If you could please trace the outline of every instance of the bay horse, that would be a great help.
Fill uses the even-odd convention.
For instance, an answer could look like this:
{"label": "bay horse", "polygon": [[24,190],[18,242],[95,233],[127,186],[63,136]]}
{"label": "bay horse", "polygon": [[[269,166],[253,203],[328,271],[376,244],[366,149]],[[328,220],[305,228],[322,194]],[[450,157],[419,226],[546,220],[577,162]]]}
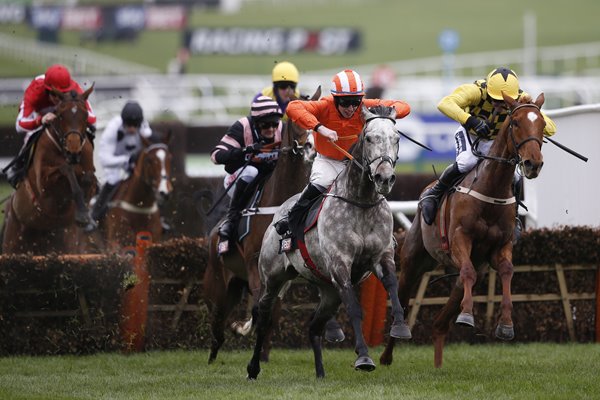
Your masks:
{"label": "bay horse", "polygon": [[[279,237],[273,225],[267,229],[259,259],[259,268],[263,286],[263,292],[258,305],[257,339],[252,358],[247,366],[248,379],[256,379],[260,371],[260,354],[272,314],[272,307],[279,292],[288,281],[300,276],[318,288],[321,299],[309,324],[309,338],[313,351],[317,379],[325,375],[322,359],[321,338],[324,332],[326,322],[335,315],[340,304],[344,304],[354,332],[356,359],[354,365],[356,370],[371,371],[375,369],[375,364],[369,356],[361,328],[362,312],[354,287],[372,273],[381,280],[391,299],[393,320],[390,335],[401,338],[411,337],[398,299],[396,268],[393,259],[393,218],[390,208],[383,195],[390,193],[395,180],[394,169],[398,155],[399,135],[395,127],[396,110],[392,107],[378,106],[369,110],[363,107],[360,112],[365,122],[363,130],[351,153],[353,159],[337,178],[324,198],[316,225],[313,229],[307,231],[304,238],[305,252],[299,241],[299,249],[284,253],[279,252]],[[296,196],[285,202],[275,216],[274,220],[281,218],[295,202]]]}
{"label": "bay horse", "polygon": [[[209,257],[203,280],[203,297],[212,315],[211,322],[212,339],[208,363],[213,363],[225,339],[224,334],[226,322],[234,308],[240,301],[244,291],[248,288],[253,300],[253,315],[256,311],[255,306],[258,302],[261,284],[258,272],[258,259],[264,234],[273,219],[274,210],[290,197],[302,191],[308,180],[311,165],[305,161],[304,147],[307,142],[308,131],[288,120],[285,124],[280,149],[280,155],[273,171],[264,184],[261,197],[257,205],[259,211],[251,215],[249,234],[236,246],[232,246],[228,253],[219,256],[218,249],[218,224],[211,231],[209,237]],[[246,335],[257,319],[253,318],[245,322],[236,321],[232,325],[236,333]],[[312,96],[313,101],[321,96],[320,86]],[[269,349],[266,345],[262,360],[268,360]]]}
{"label": "bay horse", "polygon": [[37,133],[37,140],[33,145],[34,149],[24,179],[10,197],[5,208],[5,220],[3,230],[2,250],[4,254],[24,253],[43,254],[50,252],[77,253],[83,248],[81,227],[93,227],[94,223],[91,219],[86,206],[97,186],[93,161],[93,144],[88,137],[87,128],[88,112],[86,102],[94,87],[93,85],[82,94],[73,91],[64,93],[53,89],[52,93],[60,99],[53,112],[57,117]]}
{"label": "bay horse", "polygon": [[135,239],[138,232],[145,231],[150,232],[155,243],[162,239],[162,226],[159,206],[166,202],[173,189],[171,178],[171,169],[172,155],[168,146],[171,136],[170,132],[164,137],[157,139],[155,144],[149,139],[140,136],[143,146],[130,176],[119,185],[114,196],[108,204],[108,211],[102,223],[109,249],[117,250],[123,247],[135,245]]}
{"label": "bay horse", "polygon": [[[543,165],[543,157],[541,151],[545,122],[540,109],[544,101],[543,92],[534,102],[527,96],[518,101],[503,95],[509,113],[487,155],[479,154],[480,160],[476,167],[470,171],[440,205],[437,217],[431,226],[424,223],[419,208],[405,239],[400,254],[399,296],[403,307],[407,309],[411,291],[420,281],[423,274],[440,264],[458,269],[459,276],[447,302],[435,318],[433,325],[434,363],[436,368],[442,367],[443,347],[452,319],[456,318],[456,324],[474,327],[472,288],[476,282],[477,272],[483,265],[490,264],[500,275],[502,286],[501,313],[495,333],[496,338],[510,341],[514,336],[512,317],[511,282],[513,274],[512,255],[516,210],[512,184],[515,168],[519,168],[521,173],[530,180],[537,177]],[[394,338],[390,338],[380,359],[381,364],[390,365],[393,359]]]}

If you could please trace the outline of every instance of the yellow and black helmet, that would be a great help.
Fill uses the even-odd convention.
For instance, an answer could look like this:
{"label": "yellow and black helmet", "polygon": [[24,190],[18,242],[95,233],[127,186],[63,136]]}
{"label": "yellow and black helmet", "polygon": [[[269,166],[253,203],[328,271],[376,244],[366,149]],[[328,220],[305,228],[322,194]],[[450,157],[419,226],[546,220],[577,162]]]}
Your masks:
{"label": "yellow and black helmet", "polygon": [[516,99],[519,94],[519,83],[518,78],[515,72],[505,67],[499,67],[489,73],[486,80],[487,92],[490,97],[496,100],[503,100],[502,91],[504,91],[510,98]]}
{"label": "yellow and black helmet", "polygon": [[295,65],[287,61],[283,61],[276,64],[272,71],[272,81],[273,83],[285,81],[286,82],[292,82],[297,84],[299,81],[299,74],[298,70]]}

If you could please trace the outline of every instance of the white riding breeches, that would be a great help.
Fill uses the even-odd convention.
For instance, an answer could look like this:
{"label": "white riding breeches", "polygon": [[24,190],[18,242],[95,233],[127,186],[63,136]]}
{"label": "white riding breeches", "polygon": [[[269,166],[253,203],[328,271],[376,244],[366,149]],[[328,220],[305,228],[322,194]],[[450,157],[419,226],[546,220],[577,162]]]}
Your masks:
{"label": "white riding breeches", "polygon": [[[474,143],[477,138],[477,136],[471,134],[467,134],[464,127],[460,126],[460,128],[455,132],[456,162],[459,170],[462,174],[468,172],[476,165],[479,160],[473,153],[471,143]],[[488,155],[495,140],[480,139],[476,149],[484,155]],[[519,168],[516,168],[514,173],[516,181],[520,178]]]}
{"label": "white riding breeches", "polygon": [[[249,165],[245,167],[241,167],[232,174],[227,174],[224,179],[224,184],[225,190],[236,180],[239,175],[239,179],[247,183],[251,183],[257,177],[259,172],[257,168],[253,166]],[[236,183],[228,192],[228,196],[232,197],[235,190]]]}
{"label": "white riding breeches", "polygon": [[317,185],[323,188],[329,188],[338,175],[346,166],[348,160],[337,160],[318,154],[317,154],[311,169],[310,184]]}
{"label": "white riding breeches", "polygon": [[[478,136],[468,134],[461,125],[457,131],[456,130],[455,137],[456,161],[458,168],[461,173],[465,173],[471,170],[477,163],[478,159],[472,152],[471,143],[474,143]],[[480,139],[477,148],[478,151],[485,155],[487,155],[493,143],[493,140]]]}

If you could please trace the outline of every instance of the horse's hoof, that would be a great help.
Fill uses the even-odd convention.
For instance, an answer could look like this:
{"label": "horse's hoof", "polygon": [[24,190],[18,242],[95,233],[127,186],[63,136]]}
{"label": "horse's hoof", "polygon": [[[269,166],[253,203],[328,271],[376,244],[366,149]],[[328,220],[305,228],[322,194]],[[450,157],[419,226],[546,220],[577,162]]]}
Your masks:
{"label": "horse's hoof", "polygon": [[373,371],[376,367],[376,366],[370,357],[366,356],[365,356],[357,358],[357,359],[354,366],[355,370],[359,370],[367,372],[369,372]]}
{"label": "horse's hoof", "polygon": [[410,330],[407,324],[403,322],[403,323],[396,324],[392,325],[390,333],[390,336],[394,338],[403,339],[407,340],[412,338],[412,335]]}
{"label": "horse's hoof", "polygon": [[460,313],[458,317],[457,316],[456,324],[464,325],[466,326],[475,327],[474,319],[473,315],[466,313]]}
{"label": "horse's hoof", "polygon": [[248,364],[247,369],[247,380],[256,380],[258,375],[260,372],[260,367],[254,367],[250,364]]}
{"label": "horse's hoof", "polygon": [[326,331],[324,336],[327,341],[331,343],[336,343],[341,342],[345,339],[345,335],[342,330],[341,328],[335,328],[330,330],[326,330]]}
{"label": "horse's hoof", "polygon": [[513,325],[498,324],[495,332],[495,336],[499,339],[504,340],[510,340],[514,339],[514,329]]}

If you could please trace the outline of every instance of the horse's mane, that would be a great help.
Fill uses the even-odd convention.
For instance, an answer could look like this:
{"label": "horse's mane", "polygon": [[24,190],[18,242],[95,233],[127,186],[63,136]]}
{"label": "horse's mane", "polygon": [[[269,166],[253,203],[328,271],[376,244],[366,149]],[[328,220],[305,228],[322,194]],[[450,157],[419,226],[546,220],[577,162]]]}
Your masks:
{"label": "horse's mane", "polygon": [[383,105],[378,105],[367,109],[371,112],[379,116],[391,118],[391,116],[394,111],[394,107],[390,107]]}
{"label": "horse's mane", "polygon": [[533,103],[533,99],[532,98],[529,94],[523,94],[519,100],[519,103],[524,104],[529,104]]}
{"label": "horse's mane", "polygon": [[[382,105],[379,105],[368,108],[369,111],[377,116],[385,118],[393,118],[392,115],[395,111],[395,108],[393,107]],[[354,156],[356,151],[356,155],[358,155],[362,148],[362,142],[363,141],[359,140],[350,147],[349,152]],[[363,134],[366,127],[366,123],[363,129]]]}

